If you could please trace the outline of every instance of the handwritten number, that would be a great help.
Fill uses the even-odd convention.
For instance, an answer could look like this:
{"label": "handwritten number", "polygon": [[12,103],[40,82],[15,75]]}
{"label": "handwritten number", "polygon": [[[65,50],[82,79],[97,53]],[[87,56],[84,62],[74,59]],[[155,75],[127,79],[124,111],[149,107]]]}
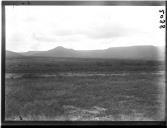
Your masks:
{"label": "handwritten number", "polygon": [[164,15],[164,10],[159,10],[160,13],[161,11]]}
{"label": "handwritten number", "polygon": [[161,25],[160,28],[160,29],[165,28],[165,25]]}
{"label": "handwritten number", "polygon": [[165,11],[163,10],[159,10],[160,14],[161,12],[160,17],[160,22],[159,20],[160,23],[159,29],[160,27],[160,29],[165,28],[165,24],[164,26],[165,22],[164,15]]}
{"label": "handwritten number", "polygon": [[165,23],[165,20],[160,20],[160,23]]}
{"label": "handwritten number", "polygon": [[163,15],[161,15],[160,17],[162,20],[163,16]]}

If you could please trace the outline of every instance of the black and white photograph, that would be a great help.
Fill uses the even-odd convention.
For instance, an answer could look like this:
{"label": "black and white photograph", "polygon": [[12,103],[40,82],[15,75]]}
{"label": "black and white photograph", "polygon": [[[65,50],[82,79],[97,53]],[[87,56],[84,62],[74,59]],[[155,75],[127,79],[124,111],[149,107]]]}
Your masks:
{"label": "black and white photograph", "polygon": [[165,54],[166,32],[165,19],[166,15],[165,4],[153,5],[132,5],[110,5],[106,6],[92,5],[33,5],[5,5],[5,42],[2,42],[4,46],[5,69],[4,84],[3,83],[4,91],[5,108],[4,117],[5,121],[165,121]]}

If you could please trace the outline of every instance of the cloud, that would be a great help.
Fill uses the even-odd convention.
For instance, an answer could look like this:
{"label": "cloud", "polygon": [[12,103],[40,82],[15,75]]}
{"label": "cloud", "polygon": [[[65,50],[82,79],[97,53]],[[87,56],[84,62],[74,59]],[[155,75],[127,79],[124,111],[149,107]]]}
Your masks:
{"label": "cloud", "polygon": [[56,42],[60,40],[58,40],[54,37],[52,36],[48,36],[44,34],[38,34],[40,33],[37,34],[33,33],[32,35],[32,39],[39,41],[46,42]]}
{"label": "cloud", "polygon": [[54,31],[54,34],[57,36],[64,36],[62,37],[66,38],[66,36],[72,36],[70,37],[74,36],[74,39],[77,35],[80,36],[84,36],[85,38],[96,39],[105,39],[121,37],[132,35],[138,33],[136,32],[140,32],[138,30],[131,28],[127,28],[123,26],[116,24],[117,25],[106,24],[104,25],[88,26],[87,28],[80,26],[82,27],[76,28],[65,28],[67,29],[63,28],[61,30],[61,28]]}
{"label": "cloud", "polygon": [[17,34],[14,34],[8,39],[12,42],[20,42],[24,40],[25,39]]}
{"label": "cloud", "polygon": [[15,8],[8,6],[6,8],[6,45],[8,49],[13,51],[44,50],[48,50],[55,47],[59,45],[70,48],[79,49],[98,49],[110,47],[115,46],[119,46],[138,45],[143,44],[147,45],[155,44],[160,45],[165,44],[165,30],[159,29],[159,17],[157,13],[159,9],[165,8],[165,6],[158,7],[136,6],[71,6],[16,6]]}
{"label": "cloud", "polygon": [[116,25],[109,25],[111,24],[107,25],[108,24],[101,26],[97,26],[92,29],[92,30],[85,32],[85,35],[87,35],[87,37],[94,39],[109,39],[127,36],[132,35],[134,34],[134,30],[130,28],[126,28],[122,26]]}

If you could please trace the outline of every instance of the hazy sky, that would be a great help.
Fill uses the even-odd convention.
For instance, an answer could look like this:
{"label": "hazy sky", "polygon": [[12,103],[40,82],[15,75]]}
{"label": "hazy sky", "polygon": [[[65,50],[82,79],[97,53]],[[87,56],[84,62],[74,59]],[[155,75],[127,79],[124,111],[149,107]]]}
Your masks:
{"label": "hazy sky", "polygon": [[48,50],[54,48],[58,46],[62,46],[68,48],[72,48],[77,50],[102,49],[113,47],[123,46],[140,45],[150,45],[161,46],[165,45],[165,29],[159,29],[160,23],[159,24],[160,16],[159,9],[165,9],[165,6],[6,6],[6,49],[9,50],[18,52],[40,50]]}

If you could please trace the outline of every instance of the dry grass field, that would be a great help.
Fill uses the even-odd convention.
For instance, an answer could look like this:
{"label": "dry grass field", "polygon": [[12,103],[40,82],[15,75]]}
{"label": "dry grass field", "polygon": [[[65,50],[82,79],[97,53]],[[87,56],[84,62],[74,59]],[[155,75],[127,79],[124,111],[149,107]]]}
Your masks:
{"label": "dry grass field", "polygon": [[153,61],[131,60],[98,59],[61,58],[31,57],[26,57],[22,58],[18,58],[6,59],[6,68],[5,91],[5,119],[8,120],[61,120],[96,120],[127,121],[155,121],[164,120],[165,111],[164,113],[165,91],[165,75],[164,62]]}

